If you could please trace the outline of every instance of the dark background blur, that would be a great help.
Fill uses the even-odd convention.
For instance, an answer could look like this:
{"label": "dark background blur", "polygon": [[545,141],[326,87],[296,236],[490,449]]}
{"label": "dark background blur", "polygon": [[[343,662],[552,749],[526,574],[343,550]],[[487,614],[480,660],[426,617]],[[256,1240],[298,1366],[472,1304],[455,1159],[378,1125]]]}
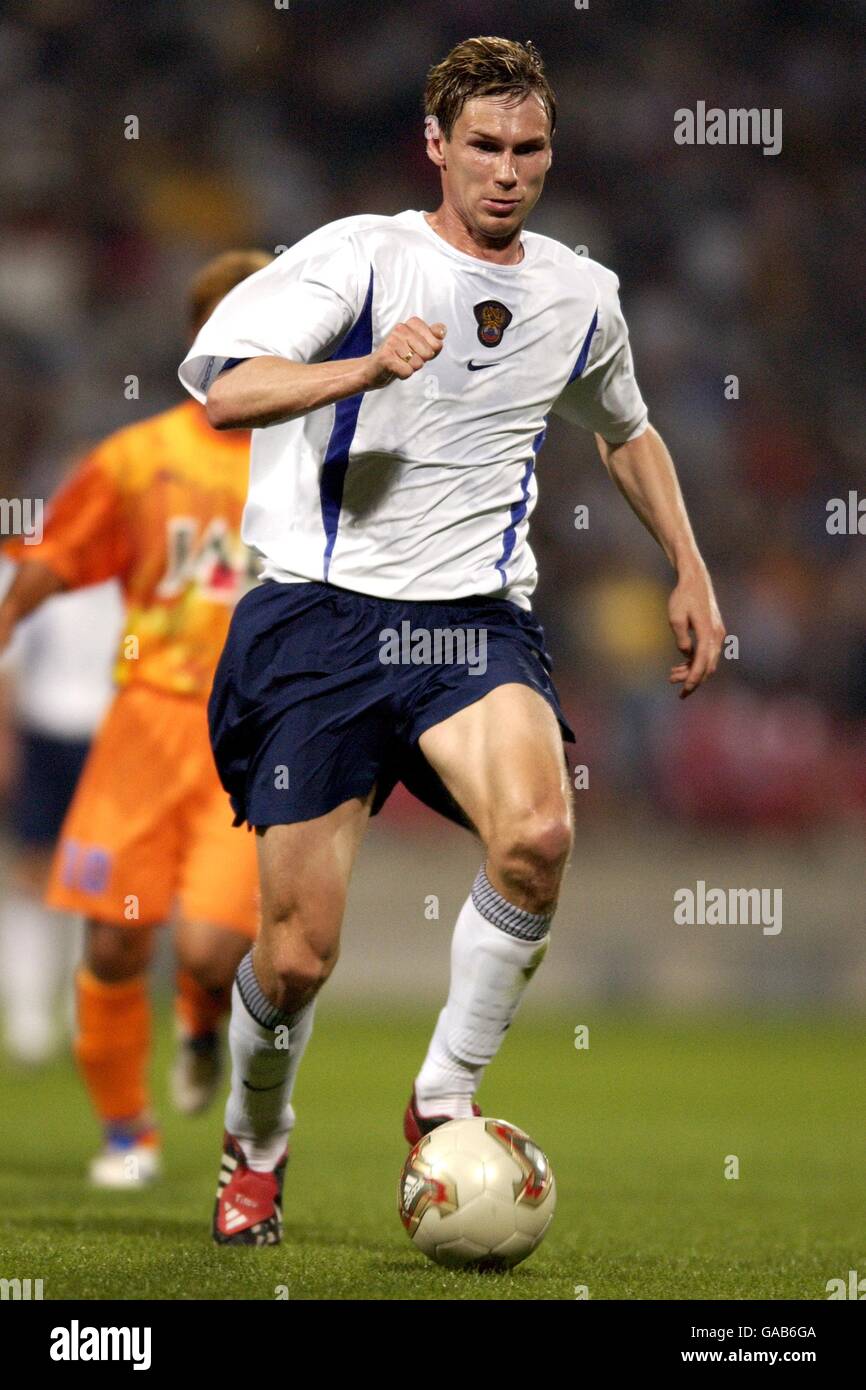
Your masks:
{"label": "dark background blur", "polygon": [[[864,997],[862,837],[866,800],[866,536],[827,534],[827,501],[866,493],[862,294],[866,217],[864,165],[864,5],[852,0],[832,4],[618,0],[577,11],[570,0],[462,0],[462,4],[292,0],[287,11],[263,0],[31,0],[2,6],[0,68],[4,129],[0,153],[1,494],[45,495],[72,454],[112,429],[178,401],[186,281],[205,259],[227,246],[284,246],[339,216],[437,206],[438,176],[424,155],[422,93],[426,69],[461,38],[487,32],[537,43],[560,103],[553,168],[530,228],[579,247],[616,271],[649,416],[671,448],[728,629],[740,646],[709,688],[682,704],[666,682],[675,651],[666,620],[667,564],[608,480],[590,437],[554,421],[540,460],[533,542],[542,574],[536,600],[590,786],[576,792],[579,835],[569,891],[585,954],[548,986],[653,989],[688,997],[755,991]],[[387,908],[425,931],[419,893],[449,892],[430,867],[429,846],[443,845],[457,910],[478,851],[399,795],[380,826],[357,892],[372,923],[383,913],[382,884],[401,877],[386,865],[418,842],[426,874],[411,902]],[[723,885],[786,886],[786,935],[774,940],[747,926],[671,948],[670,892],[698,877]],[[674,143],[674,111],[697,105],[783,109],[783,151],[766,157],[759,146],[684,146]],[[140,377],[140,399],[124,398],[126,375]],[[574,529],[577,505],[589,506],[589,529]],[[725,377],[738,377],[740,399],[725,399]],[[138,117],[139,139],[125,139],[125,117]],[[431,956],[444,968],[444,931]]]}

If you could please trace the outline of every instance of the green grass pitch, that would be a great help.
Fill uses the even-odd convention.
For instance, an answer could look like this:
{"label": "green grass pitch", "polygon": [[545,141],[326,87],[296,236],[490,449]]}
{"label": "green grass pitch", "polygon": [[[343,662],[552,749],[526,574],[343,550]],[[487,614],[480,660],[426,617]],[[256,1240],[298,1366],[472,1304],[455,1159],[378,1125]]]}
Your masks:
{"label": "green grass pitch", "polygon": [[[866,1170],[866,1035],[859,1020],[810,1016],[654,1016],[581,1007],[579,1020],[522,1010],[479,1094],[485,1112],[519,1123],[547,1150],[558,1180],[558,1210],[545,1243],[528,1262],[506,1275],[461,1274],[438,1269],[412,1248],[396,1215],[396,1183],[406,1148],[401,1135],[402,1110],[436,1013],[348,1011],[323,998],[295,1095],[298,1123],[286,1184],[284,1245],[273,1250],[219,1249],[209,1243],[209,1221],[218,1166],[221,1104],[206,1116],[188,1120],[171,1114],[164,1094],[171,1033],[163,1015],[154,1073],[165,1139],[166,1178],[146,1192],[106,1194],[90,1192],[81,1176],[98,1136],[71,1062],[32,1077],[6,1069],[0,1074],[2,1206],[0,1277],[43,1278],[45,1299],[297,1299],[575,1299],[575,1286],[587,1285],[590,1299],[824,1299],[828,1280],[866,1267],[863,1240],[863,1175]],[[589,1025],[589,1049],[573,1047],[576,1021]],[[739,1179],[724,1178],[727,1155],[739,1158]]]}

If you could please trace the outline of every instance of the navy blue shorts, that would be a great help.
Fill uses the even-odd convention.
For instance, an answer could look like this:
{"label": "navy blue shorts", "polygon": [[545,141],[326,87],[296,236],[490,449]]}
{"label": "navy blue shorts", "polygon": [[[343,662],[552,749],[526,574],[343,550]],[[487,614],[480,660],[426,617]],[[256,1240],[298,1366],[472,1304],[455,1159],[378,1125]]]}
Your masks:
{"label": "navy blue shorts", "polygon": [[353,797],[365,797],[375,784],[374,815],[399,781],[428,806],[465,826],[466,818],[417,747],[419,736],[500,685],[513,682],[531,686],[551,704],[566,740],[574,741],[550,677],[551,665],[540,626],[531,615],[505,599],[487,598],[435,603],[374,598],[320,582],[285,584],[267,580],[244,596],[235,610],[209,701],[210,736],[220,780],[230,796],[236,823],[257,826],[294,823],[322,816]]}
{"label": "navy blue shorts", "polygon": [[9,802],[9,818],[10,830],[20,845],[35,848],[50,848],[57,839],[90,747],[90,740],[64,740],[38,733],[23,731],[19,735],[20,764]]}

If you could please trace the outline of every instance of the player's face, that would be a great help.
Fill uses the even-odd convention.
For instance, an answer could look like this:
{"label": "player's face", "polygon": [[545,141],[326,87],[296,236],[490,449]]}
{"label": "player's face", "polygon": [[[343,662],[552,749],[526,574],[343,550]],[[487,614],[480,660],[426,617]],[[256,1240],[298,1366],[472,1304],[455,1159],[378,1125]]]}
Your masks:
{"label": "player's face", "polygon": [[443,142],[443,194],[466,224],[488,238],[507,240],[513,236],[531,211],[540,196],[552,155],[547,112],[538,97],[530,94],[518,106],[496,97],[480,97],[467,101],[452,130],[450,141]]}

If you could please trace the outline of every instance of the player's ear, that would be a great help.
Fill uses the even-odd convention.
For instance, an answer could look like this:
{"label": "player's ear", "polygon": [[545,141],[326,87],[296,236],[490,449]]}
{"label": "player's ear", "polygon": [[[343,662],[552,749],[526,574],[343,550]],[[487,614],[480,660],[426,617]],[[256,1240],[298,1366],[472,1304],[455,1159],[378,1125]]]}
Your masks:
{"label": "player's ear", "polygon": [[426,142],[426,149],[427,157],[440,169],[445,167],[444,137],[440,136],[435,138],[428,138]]}

